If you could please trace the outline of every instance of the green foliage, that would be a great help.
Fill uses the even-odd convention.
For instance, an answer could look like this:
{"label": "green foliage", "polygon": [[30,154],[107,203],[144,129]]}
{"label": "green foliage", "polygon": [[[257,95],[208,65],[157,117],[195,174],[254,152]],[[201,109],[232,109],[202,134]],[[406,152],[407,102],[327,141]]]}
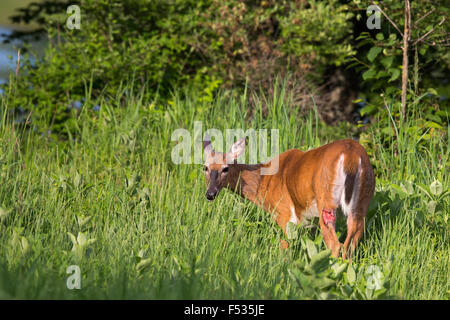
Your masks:
{"label": "green foliage", "polygon": [[339,66],[349,61],[349,58],[356,53],[356,52],[349,41],[352,30],[352,25],[351,21],[353,14],[347,5],[340,4],[337,0],[324,2],[322,1],[308,1],[307,5],[304,3],[290,2],[288,5],[289,14],[285,17],[280,17],[280,22],[282,30],[282,37],[283,41],[282,50],[294,58],[301,62],[304,67],[309,63],[311,68],[320,68],[315,70],[318,76],[322,76],[325,68],[328,66]]}
{"label": "green foliage", "polygon": [[327,67],[343,65],[354,52],[351,43],[351,13],[347,6],[341,5],[336,0],[326,3],[312,1],[308,4],[286,1],[229,0],[225,1],[207,0],[200,1],[186,0],[167,1],[163,0],[113,1],[81,0],[81,29],[69,30],[66,26],[67,15],[61,12],[61,6],[72,4],[72,1],[60,2],[56,8],[51,1],[33,4],[15,17],[15,21],[27,21],[31,20],[42,23],[49,39],[49,45],[43,58],[32,65],[26,55],[18,77],[10,77],[14,90],[5,90],[11,94],[9,107],[33,111],[32,119],[44,133],[48,129],[60,133],[72,126],[72,120],[78,116],[81,108],[92,109],[96,105],[92,102],[103,93],[113,98],[124,84],[133,81],[134,85],[128,89],[136,93],[147,87],[143,99],[149,102],[156,97],[167,101],[173,88],[185,86],[196,92],[203,91],[203,103],[210,102],[217,88],[247,84],[252,89],[270,89],[277,75],[291,73],[299,78],[310,74],[319,84]]}
{"label": "green foliage", "polygon": [[375,123],[369,127],[360,136],[360,142],[366,149],[368,153],[372,158],[376,173],[380,174],[383,167],[383,160],[379,155],[384,152],[396,160],[390,170],[394,170],[398,177],[406,178],[412,174],[409,164],[405,159],[410,155],[414,155],[420,157],[429,152],[430,148],[434,149],[439,154],[438,161],[440,167],[449,167],[448,159],[440,153],[444,151],[439,146],[449,144],[448,135],[448,128],[449,114],[441,110],[430,110],[430,108],[423,105],[412,105],[412,110],[425,110],[425,112],[419,111],[413,111],[409,119],[404,122],[400,121],[400,106],[399,102],[392,99],[395,103],[388,104],[385,97],[385,109],[374,117]]}
{"label": "green foliage", "polygon": [[[444,1],[429,2],[425,1],[411,1],[412,27],[408,53],[409,61],[409,73],[408,100],[410,116],[415,112],[421,111],[430,114],[440,113],[438,123],[443,124],[447,119],[442,119],[442,114],[449,111],[448,98],[441,100],[440,96],[448,96],[448,85],[445,79],[450,67],[450,55],[445,44],[450,22],[450,10]],[[401,89],[402,58],[404,15],[404,1],[390,0],[379,2],[379,5],[385,13],[396,24],[398,31],[380,12],[381,20],[381,29],[368,30],[367,28],[355,36],[357,41],[358,55],[354,57],[354,63],[349,66],[362,73],[363,84],[361,97],[366,97],[368,101],[367,105],[361,110],[362,115],[372,115],[383,110],[385,103],[384,96],[400,100]],[[353,2],[360,7],[367,7],[374,2],[366,0],[354,0]],[[361,24],[365,24],[364,15],[358,15]],[[417,104],[417,99],[421,100],[421,105]],[[416,110],[419,105],[420,110]]]}
{"label": "green foliage", "polygon": [[390,262],[386,264],[385,270],[381,271],[380,267],[373,265],[367,267],[355,265],[344,261],[331,258],[331,250],[325,250],[319,251],[319,246],[307,237],[304,236],[301,240],[301,248],[300,259],[294,262],[293,267],[288,270],[290,276],[304,292],[309,299],[386,299],[390,284],[389,276],[390,270]]}
{"label": "green foliage", "polygon": [[[328,70],[341,67],[353,69],[363,80],[359,96],[367,99],[368,103],[361,111],[362,115],[372,115],[383,109],[384,100],[382,96],[397,99],[400,91],[402,35],[382,17],[381,30],[369,31],[365,25],[367,16],[359,13],[370,5],[370,1],[354,0],[346,5],[338,1],[302,1],[248,0],[244,1],[190,0],[165,1],[161,0],[107,1],[81,0],[81,29],[69,30],[65,25],[68,17],[62,9],[73,1],[47,1],[29,6],[14,17],[14,21],[39,22],[49,37],[49,45],[44,57],[32,65],[25,55],[18,77],[10,77],[9,108],[32,111],[32,120],[42,132],[66,133],[82,109],[91,109],[97,106],[92,102],[104,93],[112,99],[123,90],[123,84],[133,82],[133,86],[126,88],[134,93],[143,92],[142,99],[150,104],[154,99],[168,100],[174,88],[186,87],[195,92],[203,92],[200,102],[204,105],[211,102],[219,87],[244,87],[269,91],[278,75],[290,74],[297,91],[299,85],[313,88],[322,85]],[[449,21],[447,7],[440,1],[432,5],[427,2],[413,2],[412,9],[415,18],[411,44],[433,29],[427,37],[411,46],[411,84],[408,99],[415,107],[420,106],[429,115],[428,119],[443,124],[442,112],[448,111],[448,99],[440,100],[441,95],[448,96],[448,87],[444,80],[450,65],[449,53],[442,44]],[[403,2],[391,0],[381,4],[388,15],[401,27],[403,22]],[[116,106],[123,106],[119,100]],[[430,119],[440,117],[441,121]]]}
{"label": "green foliage", "polygon": [[43,59],[32,66],[28,60],[23,67],[23,75],[18,79],[12,79],[15,85],[11,106],[33,110],[33,120],[44,129],[48,127],[55,131],[60,132],[64,130],[68,119],[77,116],[78,112],[71,104],[76,101],[83,102],[83,108],[93,108],[91,98],[96,97],[102,92],[114,96],[123,82],[135,81],[136,86],[130,89],[137,92],[145,85],[154,91],[167,95],[173,85],[181,84],[194,75],[199,65],[199,58],[188,44],[198,24],[198,20],[186,18],[197,16],[196,11],[201,9],[201,2],[193,1],[94,1],[86,0],[80,2],[82,19],[82,26],[80,30],[69,30],[65,25],[67,16],[63,14],[54,14],[44,16],[50,44]]}

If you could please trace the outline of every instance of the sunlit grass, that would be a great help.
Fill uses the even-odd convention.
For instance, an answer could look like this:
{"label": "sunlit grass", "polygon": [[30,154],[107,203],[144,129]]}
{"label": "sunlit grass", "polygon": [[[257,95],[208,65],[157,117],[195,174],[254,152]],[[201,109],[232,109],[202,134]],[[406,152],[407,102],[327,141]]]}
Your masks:
{"label": "sunlit grass", "polygon": [[[212,203],[207,203],[201,165],[174,165],[170,157],[172,148],[171,133],[179,127],[193,132],[193,121],[203,121],[203,130],[213,127],[223,130],[229,128],[280,129],[280,151],[295,148],[308,149],[338,138],[352,138],[353,132],[331,128],[318,123],[314,114],[304,119],[299,118],[281,97],[269,102],[266,116],[262,116],[263,103],[255,112],[243,103],[244,99],[223,94],[210,103],[199,103],[194,96],[175,95],[169,108],[151,104],[143,104],[138,96],[127,98],[127,108],[115,108],[103,98],[100,102],[100,111],[83,110],[66,142],[59,142],[52,136],[36,134],[13,125],[6,115],[3,100],[0,136],[0,207],[0,298],[65,298],[236,299],[310,299],[288,273],[302,257],[300,239],[294,241],[291,249],[282,252],[279,243],[284,235],[268,214],[229,192],[224,192]],[[437,179],[442,185],[444,192],[449,189],[448,163],[449,159],[448,139],[431,140],[425,151],[409,152],[412,143],[405,134],[399,142],[401,156],[396,157],[380,148],[371,160],[377,163],[377,191],[368,216],[366,232],[353,262],[359,279],[364,279],[365,267],[375,265],[383,269],[386,264],[391,263],[389,296],[410,299],[449,299],[449,197],[440,197],[434,214],[427,212],[430,199],[416,184],[428,186]],[[82,277],[80,290],[67,290],[67,267],[74,264],[80,266]],[[317,240],[320,249],[326,249],[314,229],[301,229],[301,235]],[[77,247],[78,253],[72,251],[74,244],[69,233],[76,237],[81,234],[87,239]],[[410,181],[413,192],[397,190]],[[341,235],[346,232],[342,222],[337,229]],[[400,166],[407,175],[396,172]]]}

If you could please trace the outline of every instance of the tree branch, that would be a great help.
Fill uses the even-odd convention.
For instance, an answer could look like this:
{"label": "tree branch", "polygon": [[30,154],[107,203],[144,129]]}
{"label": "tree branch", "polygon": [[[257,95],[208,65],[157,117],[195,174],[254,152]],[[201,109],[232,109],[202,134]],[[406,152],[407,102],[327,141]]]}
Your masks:
{"label": "tree branch", "polygon": [[419,22],[435,11],[435,8],[434,8],[427,13],[418,19],[414,24],[414,26],[417,26]]}
{"label": "tree branch", "polygon": [[385,17],[394,27],[399,33],[400,35],[404,35],[403,34],[396,24],[392,21],[382,9],[376,4],[375,4],[373,0],[371,2],[371,3],[376,6]]}
{"label": "tree branch", "polygon": [[[435,31],[435,27],[434,26],[431,30],[426,33],[421,37],[414,41],[413,45],[415,45],[419,42],[423,41],[428,35]],[[443,18],[439,24],[437,25],[440,26],[441,26],[445,20],[445,17],[443,17]]]}

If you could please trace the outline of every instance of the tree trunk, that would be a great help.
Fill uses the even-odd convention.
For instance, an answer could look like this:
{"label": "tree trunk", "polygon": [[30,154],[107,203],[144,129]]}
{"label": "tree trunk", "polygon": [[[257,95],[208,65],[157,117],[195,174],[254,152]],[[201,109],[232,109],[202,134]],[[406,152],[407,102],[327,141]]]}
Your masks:
{"label": "tree trunk", "polygon": [[403,52],[402,75],[402,82],[401,105],[401,116],[403,121],[407,120],[406,119],[407,105],[407,96],[408,74],[408,45],[409,43],[411,30],[410,29],[411,17],[410,4],[409,0],[405,0],[405,17],[403,39]]}

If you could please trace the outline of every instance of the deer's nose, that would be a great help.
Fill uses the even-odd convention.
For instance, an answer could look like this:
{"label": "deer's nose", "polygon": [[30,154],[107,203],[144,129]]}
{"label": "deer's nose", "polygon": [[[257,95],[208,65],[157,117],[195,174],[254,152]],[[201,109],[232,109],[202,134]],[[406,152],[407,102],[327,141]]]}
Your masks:
{"label": "deer's nose", "polygon": [[217,191],[208,190],[206,193],[206,198],[210,201],[214,200],[217,194]]}

